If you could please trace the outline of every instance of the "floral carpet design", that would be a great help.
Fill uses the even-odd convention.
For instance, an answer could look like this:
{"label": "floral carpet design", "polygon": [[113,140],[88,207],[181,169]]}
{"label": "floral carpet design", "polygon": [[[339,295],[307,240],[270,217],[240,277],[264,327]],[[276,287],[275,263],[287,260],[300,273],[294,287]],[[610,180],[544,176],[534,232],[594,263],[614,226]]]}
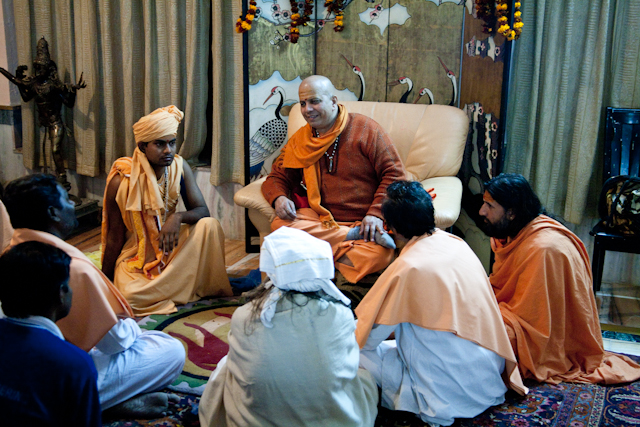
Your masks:
{"label": "floral carpet design", "polygon": [[[521,427],[546,426],[553,427],[640,426],[640,381],[620,386],[604,386],[589,384],[562,383],[555,385],[525,381],[531,392],[524,397],[509,391],[503,404],[491,408],[472,419],[458,419],[453,425],[459,427],[474,426]],[[210,373],[228,350],[227,337],[232,313],[243,303],[240,297],[207,299],[182,306],[178,312],[171,315],[154,315],[143,318],[139,322],[142,328],[165,331],[184,343],[188,360],[182,373],[167,391],[176,392],[181,398],[180,402],[172,406],[170,413],[166,417],[155,420],[124,420],[105,423],[105,427],[158,427],[199,426],[198,407],[201,395]],[[398,423],[393,417],[379,417],[375,425],[380,427],[411,426],[424,426],[418,419]],[[640,357],[628,356],[638,362]]]}
{"label": "floral carpet design", "polygon": [[174,391],[197,395],[201,395],[211,373],[216,367],[219,360],[227,354],[229,349],[227,341],[231,317],[236,308],[242,304],[239,297],[215,298],[207,299],[181,306],[178,312],[170,315],[151,315],[137,321],[142,329],[162,331],[181,341],[185,347],[186,353],[186,361],[182,373],[169,388]]}

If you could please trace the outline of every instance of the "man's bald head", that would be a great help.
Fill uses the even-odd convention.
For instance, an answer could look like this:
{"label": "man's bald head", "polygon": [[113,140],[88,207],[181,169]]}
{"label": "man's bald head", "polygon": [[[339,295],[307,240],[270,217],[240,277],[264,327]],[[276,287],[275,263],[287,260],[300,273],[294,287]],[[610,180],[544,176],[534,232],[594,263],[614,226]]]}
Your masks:
{"label": "man's bald head", "polygon": [[320,135],[330,131],[338,115],[339,110],[335,93],[335,88],[330,80],[324,76],[314,75],[303,80],[299,88],[299,97],[302,115],[310,126],[316,130]]}
{"label": "man's bald head", "polygon": [[330,98],[335,95],[335,88],[331,81],[327,77],[319,75],[313,75],[306,78],[302,81],[300,86],[300,90],[306,89],[313,88],[316,93],[326,95]]}

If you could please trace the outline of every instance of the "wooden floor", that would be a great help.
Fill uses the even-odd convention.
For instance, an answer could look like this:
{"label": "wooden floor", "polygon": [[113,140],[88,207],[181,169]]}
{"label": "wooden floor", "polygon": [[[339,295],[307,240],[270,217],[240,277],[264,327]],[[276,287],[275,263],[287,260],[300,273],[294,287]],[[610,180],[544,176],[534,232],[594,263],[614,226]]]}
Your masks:
{"label": "wooden floor", "polygon": [[[247,275],[250,271],[259,267],[259,253],[247,254],[245,251],[245,242],[241,240],[227,240],[225,242],[225,262],[227,274],[232,277],[239,277]],[[98,227],[74,236],[66,240],[70,244],[74,246],[83,252],[92,252],[100,250],[101,242],[101,229]]]}

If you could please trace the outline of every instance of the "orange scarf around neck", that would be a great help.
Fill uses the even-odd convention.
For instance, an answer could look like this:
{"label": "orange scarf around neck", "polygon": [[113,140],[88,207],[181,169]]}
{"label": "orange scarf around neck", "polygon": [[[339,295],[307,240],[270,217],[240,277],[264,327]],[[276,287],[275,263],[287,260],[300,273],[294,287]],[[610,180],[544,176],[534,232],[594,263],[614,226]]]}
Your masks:
{"label": "orange scarf around neck", "polygon": [[283,168],[302,168],[307,188],[307,194],[310,207],[319,215],[323,225],[327,228],[339,228],[330,211],[321,205],[320,185],[321,181],[320,167],[318,162],[327,150],[335,141],[345,128],[348,121],[348,112],[344,105],[338,104],[338,115],[330,131],[325,135],[316,137],[311,126],[308,124],[297,131],[290,139],[287,145],[283,161]]}

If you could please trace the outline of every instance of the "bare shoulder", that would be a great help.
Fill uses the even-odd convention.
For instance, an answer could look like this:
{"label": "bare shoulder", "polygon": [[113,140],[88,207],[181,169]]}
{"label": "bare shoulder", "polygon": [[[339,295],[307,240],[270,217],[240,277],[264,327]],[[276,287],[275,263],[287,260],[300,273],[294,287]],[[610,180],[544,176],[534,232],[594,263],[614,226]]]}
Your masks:
{"label": "bare shoulder", "polygon": [[109,182],[107,187],[106,198],[111,199],[115,200],[117,193],[122,181],[122,177],[118,174],[116,174]]}

